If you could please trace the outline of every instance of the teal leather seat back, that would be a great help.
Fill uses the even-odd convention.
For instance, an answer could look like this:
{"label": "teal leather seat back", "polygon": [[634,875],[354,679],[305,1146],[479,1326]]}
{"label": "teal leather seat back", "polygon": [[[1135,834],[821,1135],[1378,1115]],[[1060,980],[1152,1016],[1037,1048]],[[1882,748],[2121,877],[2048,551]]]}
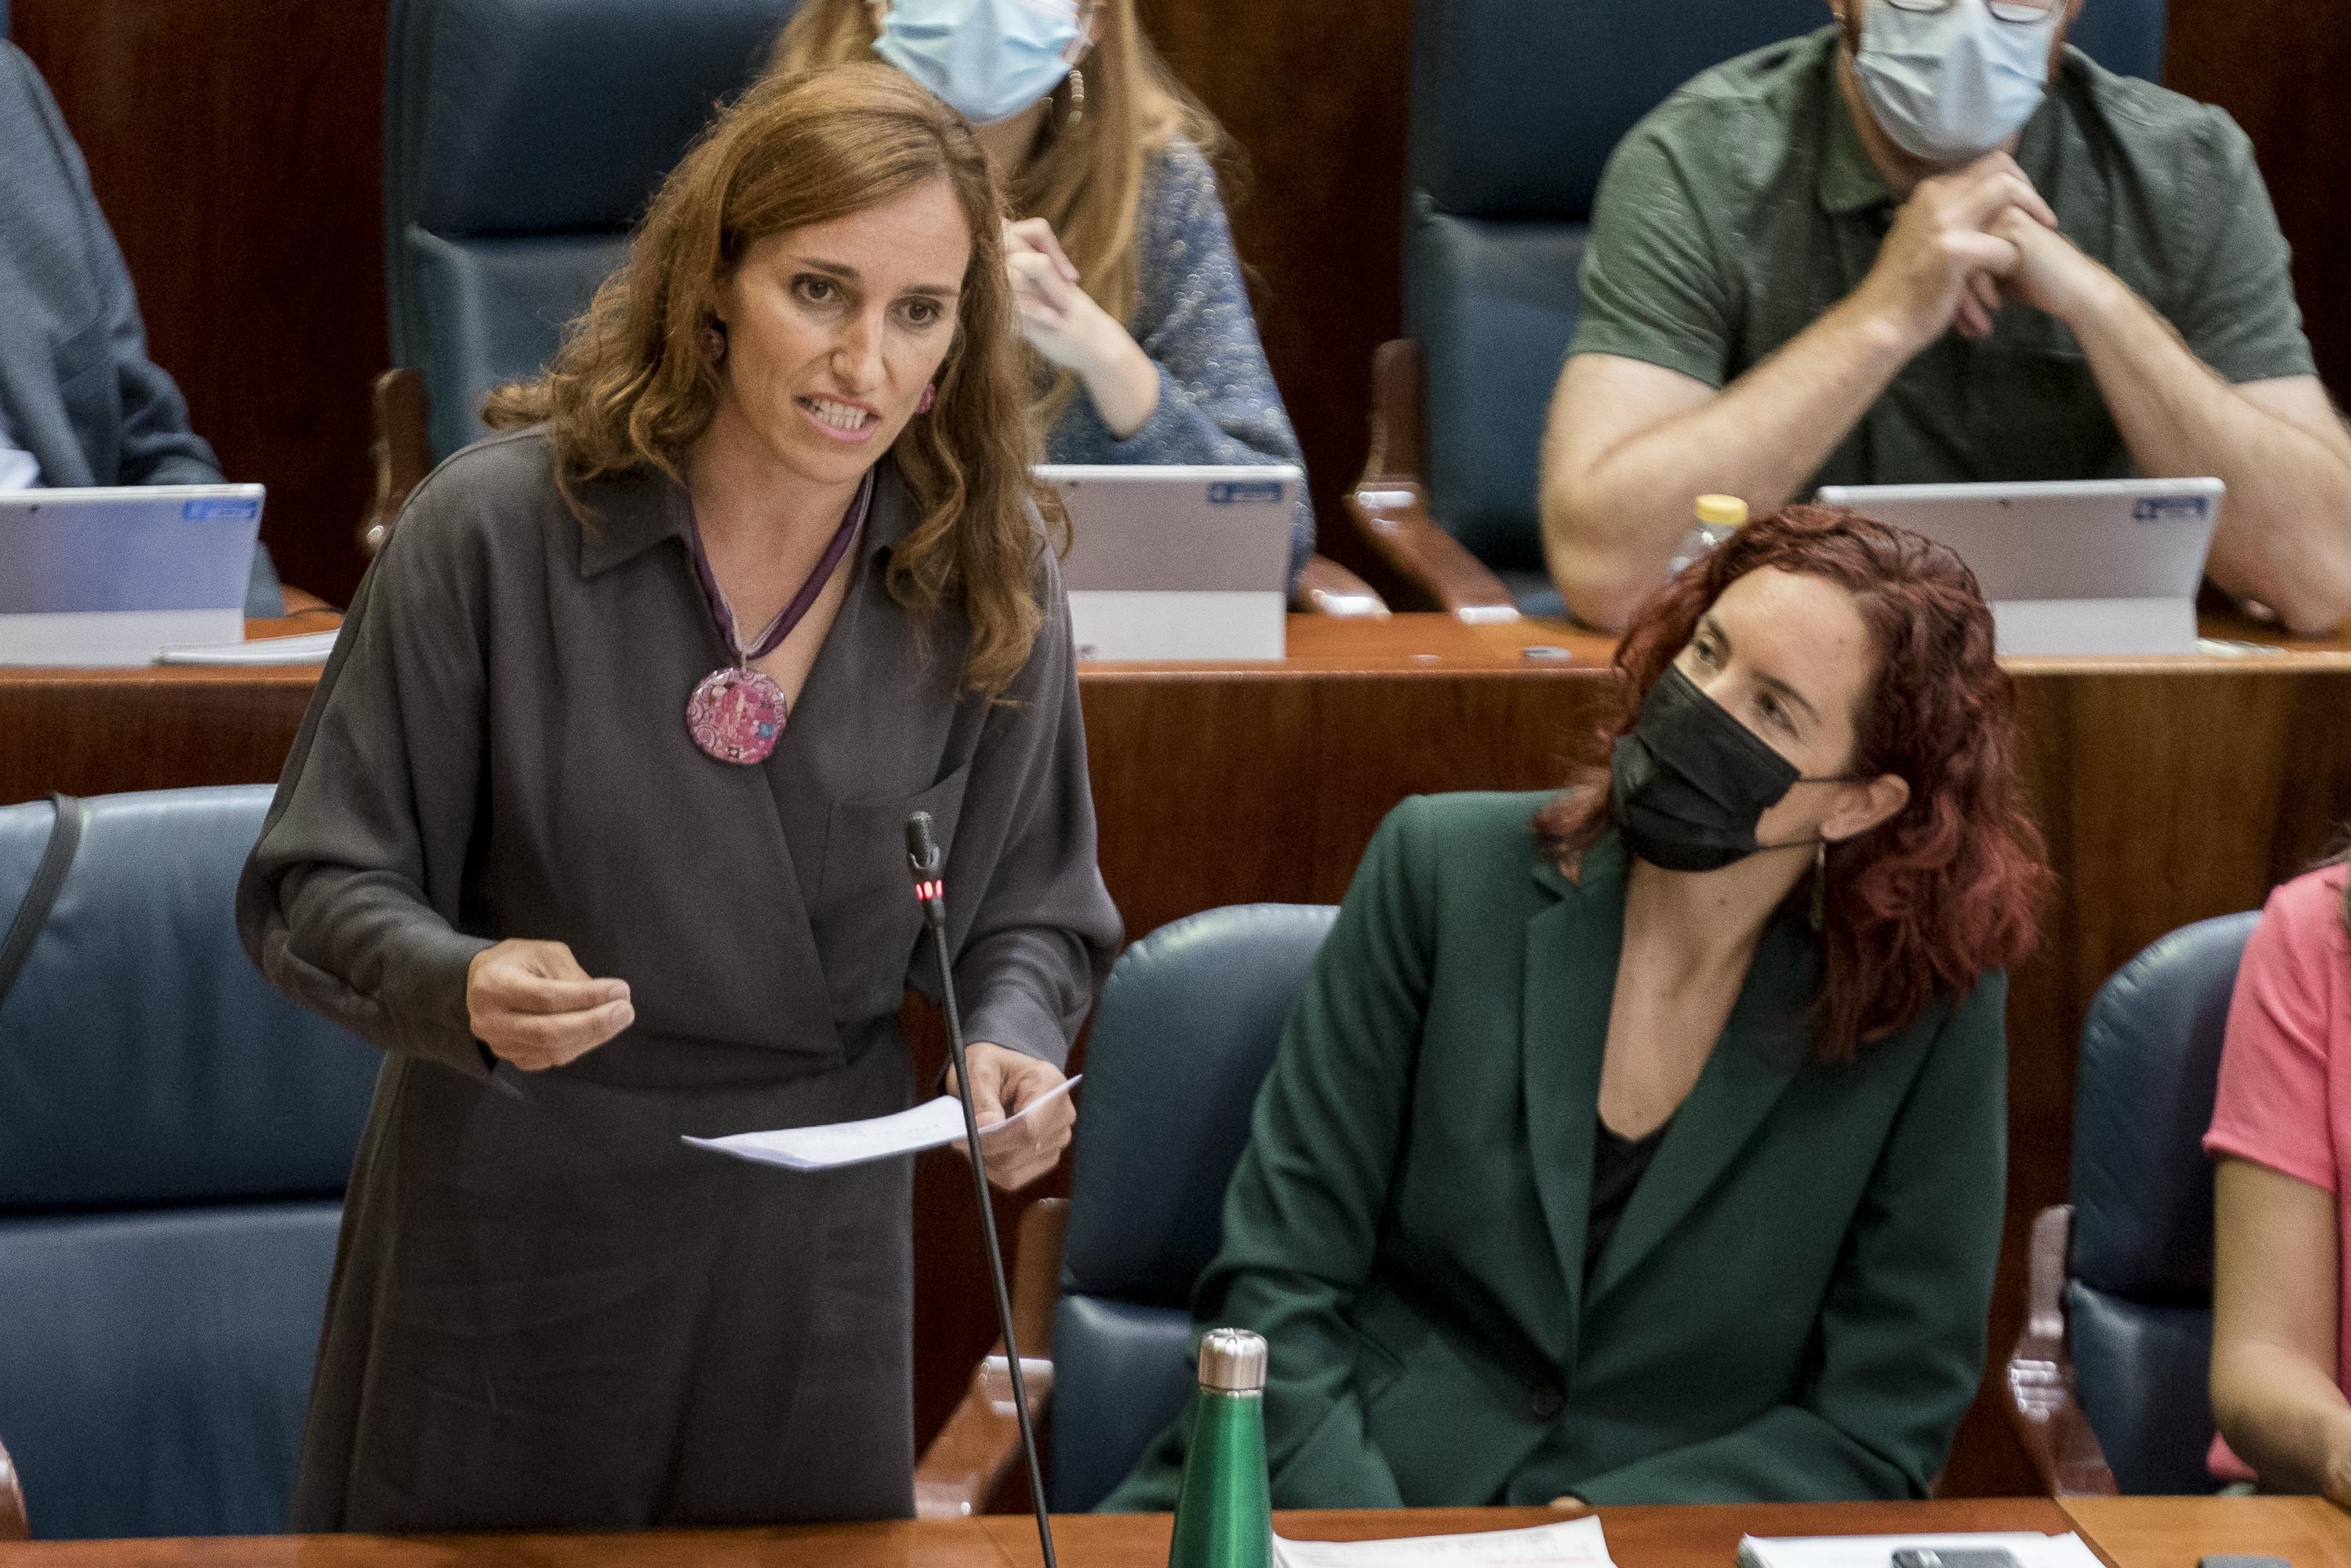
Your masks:
{"label": "teal leather seat back", "polygon": [[[38,1537],[262,1533],[283,1529],[345,1184],[381,1059],[378,1051],[275,992],[253,968],[233,929],[233,890],[273,792],[258,786],[110,796],[78,803],[82,835],[69,870],[0,1014],[0,1432],[18,1467]],[[56,828],[47,801],[0,809],[0,925],[16,917]]]}
{"label": "teal leather seat back", "polygon": [[340,1201],[331,1200],[0,1218],[0,1319],[9,1325],[0,1354],[0,1432],[18,1467],[36,1539],[270,1534],[284,1530],[340,1219]]}
{"label": "teal leather seat back", "polygon": [[2258,915],[2248,913],[2203,921],[2162,937],[2105,983],[2085,1020],[2077,1068],[2071,1189],[2074,1222],[2064,1297],[2077,1397],[2123,1493],[2175,1495],[2216,1490],[2204,1461],[2216,1427],[2208,1396],[2213,1264],[2213,1172],[2200,1142],[2212,1119],[2219,1067],[2236,972]]}
{"label": "teal leather seat back", "polygon": [[[1414,26],[1404,271],[1405,332],[1424,349],[1423,473],[1432,516],[1520,593],[1523,610],[1557,612],[1558,600],[1544,578],[1536,495],[1540,435],[1581,308],[1578,277],[1594,196],[1608,156],[1634,123],[1686,81],[1714,64],[1822,26],[1829,18],[1819,0],[1679,0],[1666,9],[1646,0],[1578,0],[1577,4],[1528,5],[1520,0],[1418,0]],[[2074,39],[2112,68],[2150,77],[2160,70],[2164,0],[2093,0]]]}
{"label": "teal leather seat back", "polygon": [[1085,1103],[1074,1142],[1070,1211],[1053,1341],[1055,1384],[1050,1500],[1056,1511],[1092,1509],[1127,1474],[1151,1440],[1183,1406],[1196,1382],[1187,1357],[1190,1291],[1220,1246],[1223,1195],[1248,1141],[1252,1107],[1300,989],[1337,913],[1330,906],[1258,904],[1214,909],[1172,923],[1130,946],[1115,964],[1093,1016],[1086,1055]]}
{"label": "teal leather seat back", "polygon": [[422,370],[430,403],[432,448],[436,460],[485,434],[476,415],[483,397],[496,384],[537,372],[554,353],[564,324],[583,311],[597,285],[625,258],[629,232],[664,177],[719,105],[755,78],[793,5],[783,0],[392,0],[387,43],[384,196],[391,338],[394,363]]}

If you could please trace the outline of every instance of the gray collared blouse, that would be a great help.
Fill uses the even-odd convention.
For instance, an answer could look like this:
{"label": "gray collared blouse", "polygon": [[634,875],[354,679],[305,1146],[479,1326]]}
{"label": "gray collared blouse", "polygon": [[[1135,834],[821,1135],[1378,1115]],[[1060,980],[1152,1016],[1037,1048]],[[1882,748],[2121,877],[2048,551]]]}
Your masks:
{"label": "gray collared blouse", "polygon": [[[684,491],[656,476],[583,485],[584,522],[559,497],[544,437],[530,430],[457,454],[420,487],[354,602],[238,891],[240,932],[270,980],[389,1052],[352,1180],[296,1495],[298,1530],[613,1527],[905,1514],[911,1497],[909,1162],[802,1176],[743,1165],[682,1146],[678,1138],[887,1113],[911,1093],[897,1010],[906,987],[936,992],[904,860],[903,821],[927,809],[946,842],[949,933],[969,1036],[1062,1061],[1121,938],[1101,880],[1066,608],[1050,552],[1040,552],[1047,622],[1027,664],[998,702],[960,689],[967,632],[954,613],[920,627],[886,591],[887,555],[916,520],[905,484],[884,458],[851,586],[772,758],[747,768],[705,757],[684,723],[694,685],[730,658],[690,564]],[[631,983],[635,1024],[565,1068],[527,1074],[490,1057],[470,1033],[464,994],[471,957],[506,936],[565,941],[590,974]]]}

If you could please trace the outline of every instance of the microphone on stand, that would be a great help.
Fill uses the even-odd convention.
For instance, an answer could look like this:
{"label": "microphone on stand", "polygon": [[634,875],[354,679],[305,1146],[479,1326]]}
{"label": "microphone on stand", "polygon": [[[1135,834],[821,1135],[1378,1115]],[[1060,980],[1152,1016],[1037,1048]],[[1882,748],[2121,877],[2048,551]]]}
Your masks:
{"label": "microphone on stand", "polygon": [[905,821],[907,862],[933,941],[941,978],[951,1055],[967,1134],[967,1143],[999,1325],[1004,1343],[1019,1436],[1031,1493],[1044,1568],[1057,1568],[1049,1516],[999,1244],[988,1184],[981,1155],[981,1143],[946,934],[943,860],[930,813],[916,810]]}

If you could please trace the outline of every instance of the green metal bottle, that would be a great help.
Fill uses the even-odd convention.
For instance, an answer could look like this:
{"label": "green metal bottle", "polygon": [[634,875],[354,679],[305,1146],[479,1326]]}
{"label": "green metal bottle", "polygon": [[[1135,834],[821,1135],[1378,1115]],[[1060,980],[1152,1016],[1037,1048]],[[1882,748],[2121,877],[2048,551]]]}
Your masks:
{"label": "green metal bottle", "polygon": [[1267,1341],[1251,1331],[1219,1327],[1204,1335],[1198,1357],[1198,1393],[1192,1434],[1175,1515],[1168,1568],[1270,1568],[1271,1551],[1270,1490],[1263,1414],[1268,1359]]}

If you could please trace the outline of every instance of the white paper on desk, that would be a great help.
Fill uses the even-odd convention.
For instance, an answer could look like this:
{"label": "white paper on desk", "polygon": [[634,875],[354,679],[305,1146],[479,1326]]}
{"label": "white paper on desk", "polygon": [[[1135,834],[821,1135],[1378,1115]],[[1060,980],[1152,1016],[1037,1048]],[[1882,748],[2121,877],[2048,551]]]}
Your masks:
{"label": "white paper on desk", "polygon": [[1744,1538],[1738,1554],[1739,1568],[1888,1568],[1892,1552],[1903,1548],[2007,1550],[2016,1557],[2021,1568],[2101,1568],[2100,1561],[2077,1533],[2053,1535],[2033,1532],[1980,1532],[1839,1537]]}
{"label": "white paper on desk", "polygon": [[[945,1146],[963,1136],[964,1125],[959,1099],[943,1094],[924,1104],[893,1114],[854,1122],[741,1134],[712,1139],[685,1136],[685,1143],[746,1160],[801,1171],[834,1169]],[[980,1130],[983,1143],[1070,1092],[1083,1078],[1081,1074],[1066,1080],[1007,1120]]]}
{"label": "white paper on desk", "polygon": [[1277,1536],[1272,1543],[1274,1568],[1613,1568],[1599,1518],[1589,1515],[1576,1520],[1523,1529],[1442,1536],[1343,1542],[1294,1541]]}
{"label": "white paper on desk", "polygon": [[323,664],[331,653],[339,631],[325,632],[227,643],[167,644],[159,650],[155,659],[158,664],[252,666],[287,664]]}

